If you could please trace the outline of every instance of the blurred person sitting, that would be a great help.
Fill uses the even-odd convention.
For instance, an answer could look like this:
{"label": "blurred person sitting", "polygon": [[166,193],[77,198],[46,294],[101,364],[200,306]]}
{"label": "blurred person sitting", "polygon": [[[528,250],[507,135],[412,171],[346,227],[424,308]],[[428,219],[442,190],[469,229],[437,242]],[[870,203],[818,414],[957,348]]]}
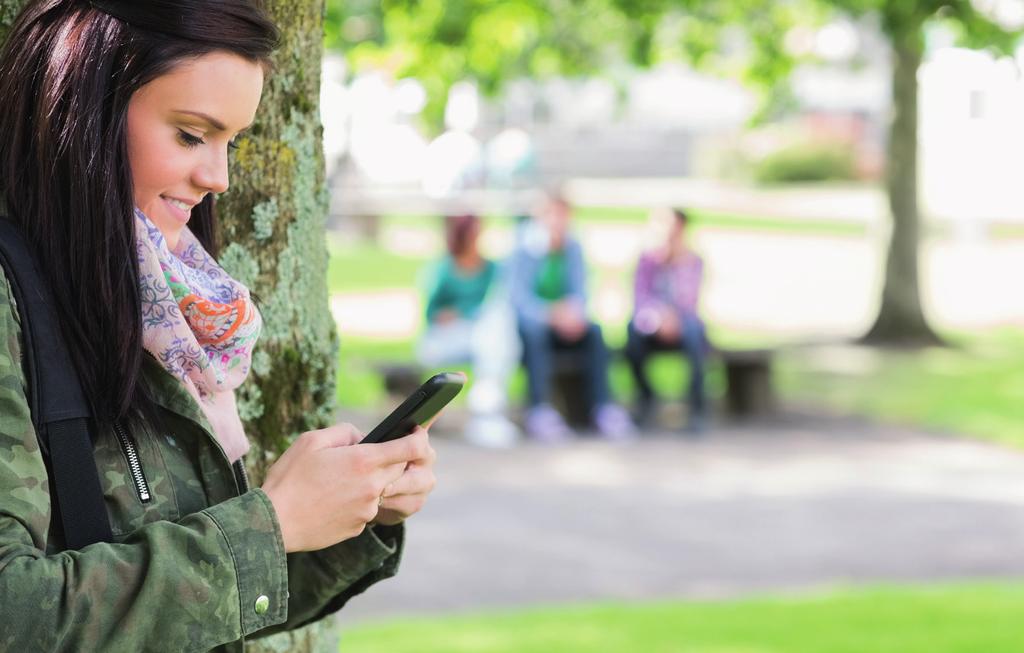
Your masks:
{"label": "blurred person sitting", "polygon": [[576,350],[584,361],[587,391],[593,424],[604,437],[611,439],[629,438],[636,431],[626,411],[611,402],[607,376],[609,357],[600,326],[587,318],[586,307],[585,269],[582,248],[569,231],[572,209],[565,199],[556,196],[548,199],[538,216],[525,224],[510,260],[509,281],[511,299],[523,345],[528,381],[528,411],[526,417],[526,430],[537,440],[550,442],[566,439],[571,432],[564,419],[550,403],[552,370],[555,352],[565,350]]}
{"label": "blurred person sitting", "polygon": [[500,290],[499,265],[481,255],[478,244],[481,228],[479,217],[473,215],[449,216],[445,223],[447,255],[433,265],[428,274],[426,315],[427,327],[419,343],[418,357],[422,365],[433,368],[454,364],[470,363],[474,377],[467,396],[471,417],[464,434],[468,441],[483,446],[501,447],[513,445],[518,436],[518,428],[504,415],[507,404],[507,382],[521,355],[512,317],[505,294]]}
{"label": "blurred person sitting", "polygon": [[642,254],[637,265],[634,284],[635,294],[634,314],[629,324],[626,352],[636,383],[637,393],[636,420],[642,424],[650,423],[655,411],[655,397],[645,370],[647,358],[655,351],[679,351],[689,359],[690,379],[686,398],[688,405],[687,431],[702,432],[707,426],[707,403],[704,385],[705,360],[709,349],[704,323],[698,315],[697,308],[703,273],[703,261],[687,244],[685,234],[688,218],[681,209],[659,209],[651,213],[651,222],[655,236],[655,246]]}

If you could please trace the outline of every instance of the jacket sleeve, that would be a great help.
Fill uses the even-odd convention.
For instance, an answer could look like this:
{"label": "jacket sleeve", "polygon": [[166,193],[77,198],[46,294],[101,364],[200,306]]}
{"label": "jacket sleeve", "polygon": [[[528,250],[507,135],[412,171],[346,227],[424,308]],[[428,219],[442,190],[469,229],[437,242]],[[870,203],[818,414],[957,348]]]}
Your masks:
{"label": "jacket sleeve", "polygon": [[288,615],[286,621],[257,633],[254,637],[260,637],[304,626],[330,615],[342,608],[350,599],[364,591],[376,582],[392,577],[397,573],[404,541],[404,527],[400,525],[394,527],[370,526],[360,535],[320,551],[288,554],[288,574],[289,584]]}
{"label": "jacket sleeve", "polygon": [[520,244],[513,252],[506,263],[509,294],[512,305],[518,319],[524,322],[538,324],[546,324],[549,318],[550,310],[547,302],[536,295],[534,287],[536,280],[536,263]]}
{"label": "jacket sleeve", "polygon": [[5,279],[0,275],[0,575],[0,649],[16,651],[185,650],[205,651],[285,620],[287,611],[288,569],[279,528],[269,500],[261,490],[252,491],[174,522],[160,521],[143,526],[120,543],[98,543],[77,551],[46,554],[51,511],[48,478],[26,401],[19,328]]}

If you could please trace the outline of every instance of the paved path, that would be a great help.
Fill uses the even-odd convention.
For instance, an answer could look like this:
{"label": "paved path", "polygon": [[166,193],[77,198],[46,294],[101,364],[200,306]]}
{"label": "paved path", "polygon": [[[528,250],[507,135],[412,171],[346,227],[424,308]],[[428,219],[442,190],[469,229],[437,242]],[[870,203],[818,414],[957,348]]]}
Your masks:
{"label": "paved path", "polygon": [[401,574],[357,599],[343,612],[345,623],[402,615],[484,609],[546,602],[671,597],[712,597],[863,582],[1024,577],[1024,453],[977,443],[844,421],[804,419],[759,430],[728,428],[696,441],[663,433],[627,447],[586,440],[555,449],[529,445],[507,451],[480,450],[436,436],[439,484],[425,512],[412,524]]}

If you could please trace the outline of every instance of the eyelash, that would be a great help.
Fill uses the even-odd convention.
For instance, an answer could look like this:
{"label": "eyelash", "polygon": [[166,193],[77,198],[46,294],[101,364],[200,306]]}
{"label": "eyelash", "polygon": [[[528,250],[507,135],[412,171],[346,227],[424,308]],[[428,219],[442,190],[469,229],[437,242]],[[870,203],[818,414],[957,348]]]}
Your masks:
{"label": "eyelash", "polygon": [[[206,144],[206,141],[201,138],[182,130],[179,130],[179,138],[184,146],[190,149]],[[237,150],[239,146],[235,140],[227,142],[230,150]]]}

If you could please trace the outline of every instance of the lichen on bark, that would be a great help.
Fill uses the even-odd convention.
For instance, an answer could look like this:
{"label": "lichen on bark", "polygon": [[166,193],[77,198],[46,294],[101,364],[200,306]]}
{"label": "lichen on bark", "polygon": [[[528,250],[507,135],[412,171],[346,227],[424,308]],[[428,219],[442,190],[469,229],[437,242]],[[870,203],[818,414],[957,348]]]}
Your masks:
{"label": "lichen on bark", "polygon": [[266,323],[250,380],[238,391],[239,404],[255,446],[266,454],[251,456],[253,477],[260,479],[269,461],[298,433],[328,424],[334,412],[335,376],[337,341],[333,320],[328,309],[326,278],[327,254],[324,232],[329,199],[325,187],[319,116],[319,64],[322,48],[322,2],[286,0],[269,3],[269,8],[284,34],[254,126],[239,144],[231,168],[232,189],[219,200],[222,241],[226,243],[221,260],[227,270],[251,285]]}

